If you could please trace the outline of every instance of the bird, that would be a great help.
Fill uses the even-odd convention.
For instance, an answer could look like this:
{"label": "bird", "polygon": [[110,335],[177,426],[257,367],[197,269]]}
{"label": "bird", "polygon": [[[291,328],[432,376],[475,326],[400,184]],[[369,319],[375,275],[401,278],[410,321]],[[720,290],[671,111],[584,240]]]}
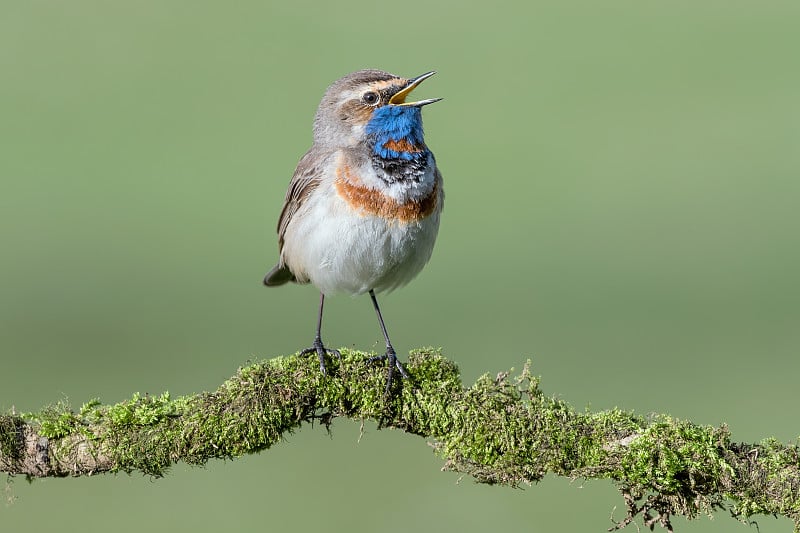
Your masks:
{"label": "bird", "polygon": [[314,285],[320,293],[315,336],[312,346],[301,351],[301,355],[317,354],[322,374],[326,374],[326,355],[340,356],[339,351],[327,348],[322,339],[322,322],[325,297],[337,293],[370,296],[386,346],[384,354],[369,358],[371,362],[386,361],[388,369],[386,388],[387,393],[397,372],[402,379],[410,377],[392,345],[375,293],[387,292],[403,286],[415,277],[430,260],[438,232],[444,201],[443,181],[434,156],[424,141],[421,108],[442,98],[407,101],[408,96],[424,81],[435,74],[433,70],[410,79],[375,69],[364,69],[349,74],[329,85],[314,117],[312,146],[299,161],[290,181],[277,225],[279,261],[264,277],[263,284],[270,288],[290,282]]}

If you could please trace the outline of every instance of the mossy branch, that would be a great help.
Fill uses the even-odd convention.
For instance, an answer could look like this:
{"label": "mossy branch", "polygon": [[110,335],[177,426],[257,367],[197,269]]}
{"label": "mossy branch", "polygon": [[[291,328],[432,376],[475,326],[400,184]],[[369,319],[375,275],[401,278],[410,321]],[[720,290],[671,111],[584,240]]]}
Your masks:
{"label": "mossy branch", "polygon": [[385,368],[363,362],[367,354],[343,349],[341,358],[329,361],[327,377],[320,374],[316,358],[291,356],[245,366],[213,392],[181,397],[138,395],[112,406],[92,399],[75,412],[62,403],[36,413],[0,415],[0,471],[32,477],[92,475],[105,472],[136,471],[159,477],[176,461],[199,465],[215,458],[231,458],[267,449],[305,422],[319,420],[328,425],[334,417],[366,419],[430,439],[449,470],[469,474],[479,482],[514,486],[536,482],[549,473],[572,478],[612,479],[624,497],[628,513],[615,527],[623,527],[639,516],[650,528],[657,524],[671,530],[670,517],[678,514],[690,518],[720,510],[726,503],[732,515],[743,521],[756,514],[786,515],[800,528],[800,457],[798,446],[769,440],[756,444],[732,443],[727,428],[702,426],[664,416],[645,418],[625,411],[578,412],[562,401],[543,395],[527,364],[519,376],[483,376],[469,388],[462,387],[457,366],[432,349],[413,352],[407,367],[413,379],[395,382],[396,388],[388,398],[384,393]]}

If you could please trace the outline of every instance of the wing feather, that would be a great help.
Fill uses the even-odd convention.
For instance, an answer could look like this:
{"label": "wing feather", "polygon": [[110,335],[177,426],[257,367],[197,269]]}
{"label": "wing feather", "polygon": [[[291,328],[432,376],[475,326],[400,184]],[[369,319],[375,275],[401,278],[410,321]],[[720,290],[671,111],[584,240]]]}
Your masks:
{"label": "wing feather", "polygon": [[286,230],[292,218],[308,197],[320,185],[322,174],[319,166],[324,160],[312,148],[300,160],[290,182],[286,195],[284,205],[278,221],[277,231],[279,239],[279,250],[282,252]]}
{"label": "wing feather", "polygon": [[[285,200],[278,222],[277,229],[279,240],[279,251],[282,252],[287,228],[292,219],[308,197],[319,185],[321,181],[321,166],[324,162],[324,158],[320,156],[312,147],[300,160],[290,181]],[[267,273],[263,281],[265,286],[279,286],[291,281],[297,281],[294,275],[285,264],[282,254],[278,264]]]}

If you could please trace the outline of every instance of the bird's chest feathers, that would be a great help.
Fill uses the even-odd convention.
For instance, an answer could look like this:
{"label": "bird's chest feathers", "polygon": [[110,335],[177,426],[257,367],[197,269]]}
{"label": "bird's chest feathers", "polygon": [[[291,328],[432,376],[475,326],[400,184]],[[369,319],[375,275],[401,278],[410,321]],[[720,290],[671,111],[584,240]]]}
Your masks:
{"label": "bird's chest feathers", "polygon": [[[432,214],[438,206],[440,193],[438,184],[433,178],[433,172],[428,172],[432,179],[428,182],[422,183],[407,184],[399,183],[391,185],[387,185],[377,178],[370,179],[362,179],[343,161],[338,167],[336,172],[335,187],[336,193],[345,203],[348,207],[363,216],[377,216],[391,223],[408,223],[419,222]],[[389,189],[399,187],[410,188],[399,198]]]}

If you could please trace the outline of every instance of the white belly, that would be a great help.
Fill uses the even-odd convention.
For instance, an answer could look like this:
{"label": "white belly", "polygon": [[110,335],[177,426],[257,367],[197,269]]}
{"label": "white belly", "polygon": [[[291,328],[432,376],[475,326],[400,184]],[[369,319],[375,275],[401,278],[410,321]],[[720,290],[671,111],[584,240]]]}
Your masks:
{"label": "white belly", "polygon": [[420,272],[431,256],[439,225],[438,210],[420,221],[406,222],[389,222],[378,216],[357,214],[339,197],[331,186],[320,185],[306,201],[287,227],[283,255],[285,263],[301,282],[309,281],[325,294],[340,292],[351,294],[361,294],[373,289],[377,292],[392,290],[406,284]]}

